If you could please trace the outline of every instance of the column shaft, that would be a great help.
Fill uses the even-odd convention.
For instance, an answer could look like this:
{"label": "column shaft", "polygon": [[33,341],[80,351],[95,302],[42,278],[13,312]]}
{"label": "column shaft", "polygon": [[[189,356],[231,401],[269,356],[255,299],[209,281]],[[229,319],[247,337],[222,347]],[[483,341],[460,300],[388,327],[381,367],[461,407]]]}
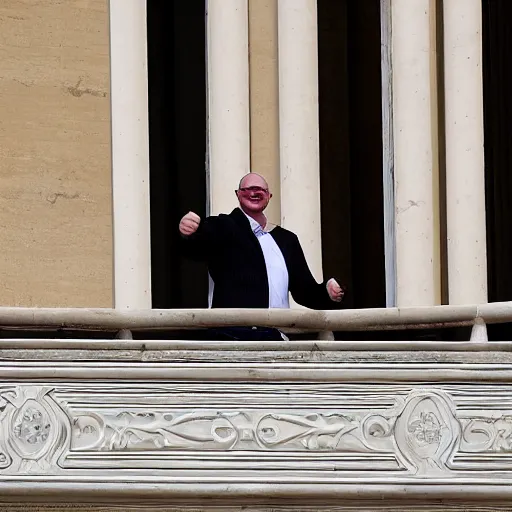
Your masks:
{"label": "column shaft", "polygon": [[297,234],[303,247],[309,265],[316,278],[320,280],[322,275],[319,156],[318,87],[317,0],[278,0],[279,78],[280,150],[281,191],[281,217],[283,227],[291,230]]}
{"label": "column shaft", "polygon": [[435,18],[433,14],[434,2],[430,0],[392,0],[392,59],[394,163],[395,202],[396,270],[396,301],[398,306],[433,305],[440,301],[438,194],[436,108],[436,95],[435,68],[432,57],[435,53],[435,42],[432,24]]}
{"label": "column shaft", "polygon": [[148,105],[146,3],[138,0],[110,0],[111,105],[114,249],[114,304],[117,309],[142,309],[151,307],[149,176]]}
{"label": "column shaft", "polygon": [[483,110],[482,59],[482,0],[444,0],[444,51],[446,159],[447,231],[449,304],[476,303],[487,302],[486,222],[485,201]]}

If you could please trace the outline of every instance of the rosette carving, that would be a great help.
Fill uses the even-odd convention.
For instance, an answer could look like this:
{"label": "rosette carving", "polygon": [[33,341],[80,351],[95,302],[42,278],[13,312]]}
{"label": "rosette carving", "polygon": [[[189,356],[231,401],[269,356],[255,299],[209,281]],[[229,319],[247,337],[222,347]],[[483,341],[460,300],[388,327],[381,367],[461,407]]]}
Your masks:
{"label": "rosette carving", "polygon": [[449,471],[449,461],[456,448],[461,436],[461,426],[455,415],[455,406],[448,395],[439,391],[415,391],[409,395],[404,406],[395,423],[395,440],[398,450],[397,454],[403,465],[418,476],[433,476]]}
{"label": "rosette carving", "polygon": [[46,472],[56,461],[57,453],[64,445],[66,426],[65,416],[49,395],[51,388],[36,386],[20,386],[4,390],[0,395],[0,409],[3,413],[0,418],[3,444],[0,454],[0,469],[6,468],[19,473],[37,473]]}

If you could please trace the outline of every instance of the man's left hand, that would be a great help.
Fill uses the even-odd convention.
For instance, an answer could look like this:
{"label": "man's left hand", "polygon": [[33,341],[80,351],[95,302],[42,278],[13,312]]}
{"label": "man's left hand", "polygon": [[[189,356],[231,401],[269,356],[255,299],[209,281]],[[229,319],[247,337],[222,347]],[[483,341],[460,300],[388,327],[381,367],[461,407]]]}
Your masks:
{"label": "man's left hand", "polygon": [[330,299],[335,302],[341,302],[344,296],[344,291],[343,289],[337,282],[334,278],[331,278],[327,283],[327,289]]}

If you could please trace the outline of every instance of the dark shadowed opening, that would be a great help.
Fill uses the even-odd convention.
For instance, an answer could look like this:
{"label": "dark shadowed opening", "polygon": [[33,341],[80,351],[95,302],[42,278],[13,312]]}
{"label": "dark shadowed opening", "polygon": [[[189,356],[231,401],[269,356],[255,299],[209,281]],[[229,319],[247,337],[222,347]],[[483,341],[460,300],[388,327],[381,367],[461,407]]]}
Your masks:
{"label": "dark shadowed opening", "polygon": [[[510,29],[510,21],[512,17],[512,2],[505,0],[482,0],[483,24],[483,67],[486,198],[487,244],[489,301],[512,301],[512,93],[512,70],[510,65],[512,57],[512,33]],[[490,326],[490,333],[493,339],[508,340],[512,338],[512,324]]]}
{"label": "dark shadowed opening", "polygon": [[184,259],[179,252],[178,222],[182,215],[191,210],[204,217],[206,210],[206,175],[205,166],[206,144],[206,76],[205,5],[204,0],[191,0],[183,1],[147,0],[150,151],[150,169],[152,296],[154,308],[190,308],[207,306],[207,276],[205,266]]}
{"label": "dark shadowed opening", "polygon": [[355,2],[351,0],[318,0],[320,153],[322,216],[322,239],[324,275],[337,275],[348,287],[347,302],[352,308],[385,307],[384,228],[383,202],[381,46],[380,25],[380,0],[367,0]]}

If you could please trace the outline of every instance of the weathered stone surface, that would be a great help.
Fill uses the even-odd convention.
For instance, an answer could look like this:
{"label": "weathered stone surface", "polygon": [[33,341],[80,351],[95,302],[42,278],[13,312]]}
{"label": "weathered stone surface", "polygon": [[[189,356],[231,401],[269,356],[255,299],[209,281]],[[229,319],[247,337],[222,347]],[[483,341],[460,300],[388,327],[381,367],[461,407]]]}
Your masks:
{"label": "weathered stone surface", "polygon": [[512,366],[508,356],[512,344],[466,344],[466,353],[451,344],[435,343],[435,352],[419,351],[404,344],[372,354],[361,351],[331,350],[314,342],[302,343],[301,348],[259,344],[253,350],[241,351],[229,343],[208,350],[204,342],[180,342],[181,350],[140,349],[136,354],[123,349],[122,342],[95,342],[95,350],[69,348],[43,351],[44,340],[39,349],[23,351],[5,348],[0,354],[0,492],[4,502],[23,499],[27,502],[75,503],[108,507],[154,505],[163,510],[178,510],[182,507],[222,507],[218,510],[277,510],[300,506],[305,510],[506,510],[506,504],[512,495]]}
{"label": "weathered stone surface", "polygon": [[0,5],[0,179],[0,200],[2,204],[2,217],[0,267],[0,304],[7,306],[41,306],[110,307],[112,303],[112,251],[109,59],[108,0],[1,0]]}

